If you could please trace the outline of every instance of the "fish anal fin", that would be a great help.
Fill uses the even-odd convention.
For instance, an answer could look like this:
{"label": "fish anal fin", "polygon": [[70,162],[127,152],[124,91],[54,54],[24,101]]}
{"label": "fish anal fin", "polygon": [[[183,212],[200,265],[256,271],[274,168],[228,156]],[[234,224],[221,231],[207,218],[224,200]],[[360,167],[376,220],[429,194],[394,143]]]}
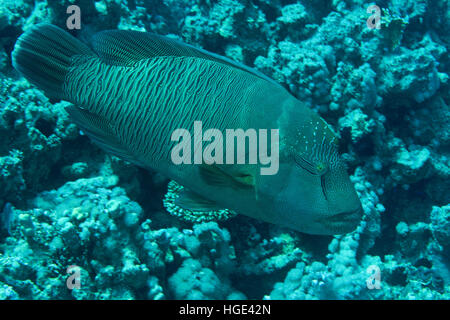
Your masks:
{"label": "fish anal fin", "polygon": [[179,207],[190,210],[195,211],[214,211],[224,209],[217,205],[214,201],[209,200],[203,197],[196,193],[195,193],[188,189],[184,189],[178,193],[178,197],[175,202]]}
{"label": "fish anal fin", "polygon": [[165,208],[170,214],[186,221],[195,222],[218,221],[227,219],[236,215],[234,211],[220,207],[215,202],[205,198],[185,188],[174,181],[170,181],[168,187],[168,191],[164,198],[163,203]]}
{"label": "fish anal fin", "polygon": [[75,106],[70,106],[65,109],[69,114],[71,118],[86,135],[97,145],[105,151],[125,160],[138,165],[141,165],[129,151],[120,141],[113,127],[108,120],[101,116],[90,112],[88,110]]}

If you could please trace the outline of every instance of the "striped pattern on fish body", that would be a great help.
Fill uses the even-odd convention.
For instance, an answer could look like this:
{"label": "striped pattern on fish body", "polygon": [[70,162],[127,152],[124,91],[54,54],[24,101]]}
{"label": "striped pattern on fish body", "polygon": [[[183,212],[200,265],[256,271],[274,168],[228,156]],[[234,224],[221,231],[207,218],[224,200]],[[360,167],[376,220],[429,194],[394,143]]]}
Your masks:
{"label": "striped pattern on fish body", "polygon": [[171,149],[170,136],[176,128],[184,128],[193,132],[193,121],[203,121],[203,129],[216,128],[224,132],[226,128],[246,128],[250,126],[249,119],[258,109],[255,98],[274,85],[244,72],[216,62],[194,57],[163,57],[142,60],[131,66],[116,66],[106,64],[98,58],[82,59],[82,63],[75,62],[71,67],[64,84],[64,91],[70,101],[87,109],[91,112],[102,116],[113,124],[122,142],[148,162],[157,163],[164,160],[169,162]]}
{"label": "striped pattern on fish body", "polygon": [[[338,234],[353,231],[361,219],[362,207],[352,183],[338,154],[336,137],[325,121],[290,94],[276,82],[259,72],[220,56],[158,35],[132,31],[106,31],[95,35],[90,47],[55,26],[44,24],[31,28],[18,39],[12,54],[13,66],[29,80],[43,90],[51,100],[68,100],[76,105],[66,108],[71,118],[95,143],[108,152],[144,167],[154,169],[175,180],[186,189],[177,196],[179,209],[202,213],[226,209],[268,222],[313,234]],[[175,165],[171,160],[171,151],[176,142],[170,140],[174,129],[186,129],[192,134],[195,121],[202,121],[203,131],[214,127],[223,133],[228,129],[279,129],[279,155],[275,156],[277,172],[272,175],[259,174],[260,163],[253,165]]]}

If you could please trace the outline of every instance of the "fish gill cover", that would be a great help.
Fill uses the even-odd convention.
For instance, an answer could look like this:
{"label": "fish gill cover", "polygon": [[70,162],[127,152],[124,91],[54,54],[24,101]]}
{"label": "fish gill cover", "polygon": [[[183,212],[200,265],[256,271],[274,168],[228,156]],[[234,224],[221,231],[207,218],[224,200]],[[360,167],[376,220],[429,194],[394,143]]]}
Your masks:
{"label": "fish gill cover", "polygon": [[[450,97],[449,82],[450,4],[444,0],[316,1],[170,0],[100,1],[0,0],[0,206],[0,299],[450,299],[450,190],[449,169]],[[271,223],[273,219],[257,212],[249,217],[215,205],[213,194],[205,198],[194,195],[156,170],[142,169],[143,159],[129,153],[113,139],[112,128],[100,115],[100,111],[89,105],[73,106],[55,91],[49,78],[23,77],[13,66],[27,76],[17,55],[29,42],[17,39],[23,34],[30,34],[42,23],[56,25],[92,48],[83,47],[83,52],[96,51],[109,64],[98,68],[112,68],[116,74],[143,63],[127,52],[127,48],[149,57],[169,52],[173,55],[207,58],[209,65],[250,77],[251,82],[266,81],[270,88],[284,88],[316,115],[325,139],[336,144],[362,206],[362,216],[350,233],[346,228],[320,235],[308,225],[303,233]],[[164,36],[164,51],[152,52],[138,46],[98,52],[98,31],[119,29],[145,31]],[[259,182],[251,170],[226,171],[212,166],[201,171],[201,177],[223,192],[222,196],[245,194]],[[318,156],[303,156],[296,162],[313,176],[321,198],[330,202],[332,184],[324,178],[337,165],[322,155],[338,154],[322,143],[313,148]],[[67,81],[60,71],[77,63],[89,65],[88,58],[63,59],[68,50],[55,50],[51,55],[64,60],[49,66],[57,70],[54,78]],[[98,76],[99,80],[88,87],[97,95],[110,77],[92,72],[86,78]],[[297,141],[303,154],[307,154],[305,130]],[[188,46],[180,49],[178,40],[221,56],[211,55]],[[42,65],[27,64],[27,69],[42,70]],[[84,74],[73,72],[70,77],[80,79]],[[34,41],[32,45],[44,45],[46,41]],[[276,184],[263,184],[267,191]],[[307,131],[315,137],[318,131]]]}

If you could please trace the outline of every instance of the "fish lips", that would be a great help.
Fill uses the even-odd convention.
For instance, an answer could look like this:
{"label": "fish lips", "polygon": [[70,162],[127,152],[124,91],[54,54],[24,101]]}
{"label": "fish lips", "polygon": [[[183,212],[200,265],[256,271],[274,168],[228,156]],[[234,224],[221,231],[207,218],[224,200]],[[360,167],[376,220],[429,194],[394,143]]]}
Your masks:
{"label": "fish lips", "polygon": [[359,224],[361,220],[363,214],[363,210],[361,206],[353,210],[342,212],[316,220],[316,222],[320,223],[325,225],[336,234],[341,234],[350,232],[354,230]]}

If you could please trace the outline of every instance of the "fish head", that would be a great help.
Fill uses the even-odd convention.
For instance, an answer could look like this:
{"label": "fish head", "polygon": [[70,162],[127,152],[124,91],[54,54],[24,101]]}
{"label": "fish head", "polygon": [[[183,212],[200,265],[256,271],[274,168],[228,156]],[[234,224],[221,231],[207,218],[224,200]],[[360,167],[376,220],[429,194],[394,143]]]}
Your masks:
{"label": "fish head", "polygon": [[306,233],[328,235],[343,234],[353,231],[359,223],[363,212],[360,201],[344,167],[334,168],[322,175],[312,175],[306,170],[293,164],[294,165],[281,164],[277,175],[271,176],[259,176],[256,184],[258,189],[257,207],[264,220]]}
{"label": "fish head", "polygon": [[360,222],[363,212],[360,200],[351,181],[346,168],[338,153],[338,147],[336,135],[324,120],[314,113],[309,111],[302,114],[302,121],[298,121],[298,114],[292,114],[280,123],[280,161],[278,173],[274,175],[259,175],[256,180],[258,210],[266,212],[263,219],[306,233],[329,235],[349,233],[354,230]]}

